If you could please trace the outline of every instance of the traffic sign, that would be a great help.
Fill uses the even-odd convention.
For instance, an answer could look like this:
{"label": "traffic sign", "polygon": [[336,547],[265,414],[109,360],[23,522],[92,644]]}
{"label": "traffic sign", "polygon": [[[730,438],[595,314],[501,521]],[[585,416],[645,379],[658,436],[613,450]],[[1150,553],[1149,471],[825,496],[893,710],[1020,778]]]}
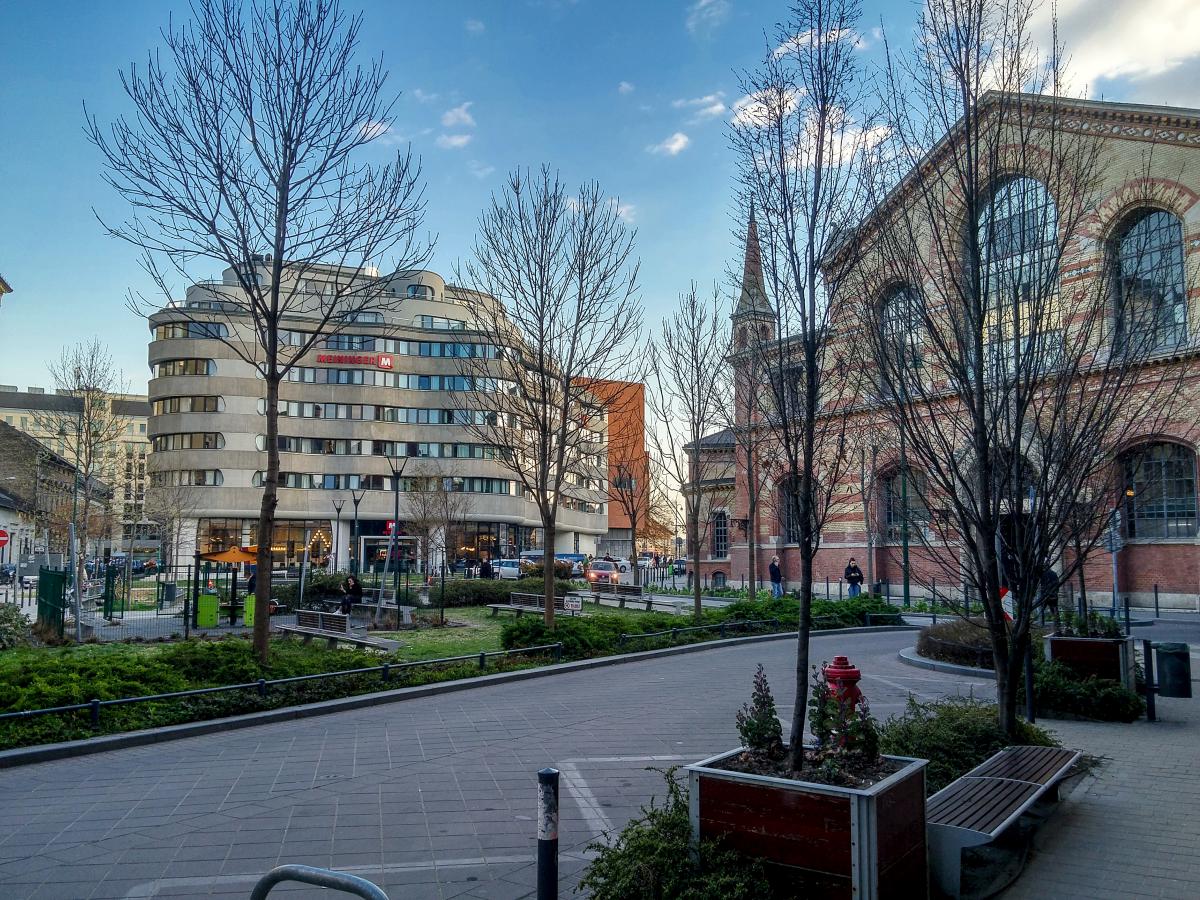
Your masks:
{"label": "traffic sign", "polygon": [[1118,553],[1123,547],[1125,542],[1122,532],[1120,510],[1114,510],[1107,529],[1104,540],[1105,548],[1109,553]]}
{"label": "traffic sign", "polygon": [[582,607],[582,598],[577,595],[572,595],[565,598],[564,609],[570,611],[581,611]]}
{"label": "traffic sign", "polygon": [[8,544],[10,539],[9,534],[6,530],[0,530],[0,548],[2,548]]}

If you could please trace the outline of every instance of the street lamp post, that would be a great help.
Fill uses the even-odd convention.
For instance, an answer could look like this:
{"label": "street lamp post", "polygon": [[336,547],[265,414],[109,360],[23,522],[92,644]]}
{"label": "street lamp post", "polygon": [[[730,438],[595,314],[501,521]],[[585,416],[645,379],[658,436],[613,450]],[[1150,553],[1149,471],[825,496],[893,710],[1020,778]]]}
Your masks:
{"label": "street lamp post", "polygon": [[339,572],[339,545],[342,541],[342,537],[340,533],[340,519],[345,502],[344,498],[332,499],[332,504],[335,510],[336,516],[335,536],[333,550],[333,573]]}
{"label": "street lamp post", "polygon": [[351,569],[356,578],[360,575],[360,564],[359,509],[359,505],[366,493],[366,489],[357,489],[350,491],[354,508],[353,531],[353,542],[351,560]]}

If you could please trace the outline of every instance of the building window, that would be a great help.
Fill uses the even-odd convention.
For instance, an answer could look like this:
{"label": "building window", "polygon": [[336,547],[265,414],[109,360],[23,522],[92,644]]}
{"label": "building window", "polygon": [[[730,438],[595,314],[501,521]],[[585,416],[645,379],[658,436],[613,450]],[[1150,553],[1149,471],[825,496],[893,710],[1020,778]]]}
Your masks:
{"label": "building window", "polygon": [[717,571],[712,574],[712,586],[715,588],[725,588],[727,584],[727,578],[725,573]]}
{"label": "building window", "polygon": [[1126,530],[1130,538],[1191,538],[1197,534],[1196,458],[1193,451],[1179,444],[1156,443],[1141,446],[1124,457],[1126,496]]}
{"label": "building window", "polygon": [[424,329],[441,330],[465,330],[466,326],[466,322],[462,320],[426,315],[421,315],[416,317],[415,322],[416,327]]}
{"label": "building window", "polygon": [[176,376],[206,376],[214,374],[215,365],[211,359],[186,359],[167,360],[159,363],[156,371],[157,377]]}
{"label": "building window", "polygon": [[425,300],[434,300],[434,291],[431,286],[425,285],[412,284],[407,286],[406,293],[407,298]]}
{"label": "building window", "polygon": [[223,484],[223,474],[220,469],[206,470],[174,470],[155,472],[151,474],[151,483],[155,486],[219,486]]}
{"label": "building window", "polygon": [[[191,450],[200,449],[209,450],[222,449],[225,445],[224,437],[221,433],[199,432],[157,435],[152,440],[152,446],[155,451],[184,450]],[[132,456],[132,447],[127,446],[127,456]]]}
{"label": "building window", "polygon": [[155,340],[184,339],[219,339],[228,337],[228,330],[226,324],[213,322],[178,322],[159,325],[155,330]]}
{"label": "building window", "polygon": [[923,301],[918,293],[910,287],[901,285],[894,288],[884,298],[881,311],[881,328],[884,347],[890,361],[888,373],[880,373],[887,383],[883,385],[885,396],[894,392],[893,387],[911,387],[916,383],[921,361],[921,347],[924,317]]}
{"label": "building window", "polygon": [[1147,352],[1174,348],[1187,341],[1187,291],[1185,282],[1182,223],[1176,216],[1163,210],[1147,209],[1136,210],[1123,221],[1114,239],[1113,251],[1116,272],[1114,320],[1117,346],[1128,352]]}
{"label": "building window", "polygon": [[[999,185],[977,223],[984,309],[985,369],[992,380],[1006,377],[1017,371],[1016,353],[1045,355],[1047,365],[1061,354],[1061,321],[1057,321],[1058,229],[1056,204],[1043,183],[1030,177],[1014,177]],[[1022,364],[1021,371],[1035,373],[1042,367]]]}
{"label": "building window", "polygon": [[216,396],[179,396],[161,398],[153,402],[153,415],[160,415],[178,413],[205,412],[219,412],[220,398]]}
{"label": "building window", "polygon": [[779,495],[779,520],[781,527],[781,535],[785,543],[799,543],[800,539],[799,486],[796,479],[789,477],[781,481],[778,489]]}
{"label": "building window", "polygon": [[722,510],[714,512],[712,519],[712,538],[711,543],[713,558],[723,559],[728,557],[729,540],[728,525],[728,514]]}
{"label": "building window", "polygon": [[369,335],[335,334],[325,338],[324,344],[326,349],[349,351],[375,351],[377,338]]}
{"label": "building window", "polygon": [[884,478],[883,487],[885,539],[891,542],[900,542],[903,537],[903,528],[906,519],[904,498],[907,493],[907,523],[910,535],[919,537],[929,522],[929,511],[925,500],[926,490],[925,482],[920,473],[909,470],[906,486],[900,472],[896,472]]}

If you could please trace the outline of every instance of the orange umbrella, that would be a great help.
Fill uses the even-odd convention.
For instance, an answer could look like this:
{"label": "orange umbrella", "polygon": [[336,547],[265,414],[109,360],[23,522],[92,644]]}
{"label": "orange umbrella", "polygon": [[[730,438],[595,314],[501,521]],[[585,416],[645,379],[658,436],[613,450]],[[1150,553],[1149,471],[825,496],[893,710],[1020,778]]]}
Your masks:
{"label": "orange umbrella", "polygon": [[243,563],[252,563],[256,562],[256,555],[245,549],[236,547],[221,551],[202,554],[200,558],[207,561],[211,561],[236,564]]}

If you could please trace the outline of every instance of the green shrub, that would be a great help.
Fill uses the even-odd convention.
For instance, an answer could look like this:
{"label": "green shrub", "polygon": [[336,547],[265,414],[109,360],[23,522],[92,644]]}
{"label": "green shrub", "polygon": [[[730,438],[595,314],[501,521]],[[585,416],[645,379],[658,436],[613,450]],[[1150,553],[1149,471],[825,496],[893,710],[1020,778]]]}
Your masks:
{"label": "green shrub", "polygon": [[[523,578],[515,580],[456,579],[445,581],[445,607],[479,606],[497,603],[507,603],[512,592],[530,593],[540,595],[544,594],[544,580],[540,578]],[[436,582],[429,588],[429,603],[434,606],[440,606],[441,588],[440,582]],[[567,581],[555,581],[555,594],[561,596],[572,590],[573,586]]]}
{"label": "green shrub", "polygon": [[15,604],[5,603],[0,605],[0,651],[28,645],[30,630],[30,624],[21,608]]}
{"label": "green shrub", "polygon": [[751,701],[736,714],[736,726],[743,745],[753,753],[772,758],[781,754],[783,749],[782,728],[778,718],[775,702],[765,675],[764,666],[760,663],[757,667]]}
{"label": "green shrub", "polygon": [[630,821],[612,843],[596,842],[587,848],[596,854],[580,882],[579,890],[589,892],[593,900],[668,900],[769,900],[773,894],[760,862],[743,856],[712,841],[702,842],[694,858],[690,846],[691,831],[686,790],[671,769],[666,771],[667,795],[664,804],[642,807],[641,816]]}
{"label": "green shrub", "polygon": [[994,664],[991,639],[986,620],[953,618],[925,627],[920,631],[916,644],[916,651],[919,656],[960,665],[992,669]]}
{"label": "green shrub", "polygon": [[[1132,722],[1145,713],[1145,703],[1140,696],[1117,682],[1092,676],[1082,679],[1062,663],[1036,660],[1034,674],[1034,690],[1038,712],[1045,715],[1062,714],[1103,721]],[[1022,681],[1017,702],[1024,703],[1024,686]]]}
{"label": "green shrub", "polygon": [[[953,697],[921,703],[911,696],[904,713],[888,718],[879,728],[880,751],[887,754],[929,759],[926,771],[926,793],[934,793],[1010,744],[998,724],[998,711],[995,705],[960,697]],[[1019,720],[1017,743],[1044,746],[1058,746],[1057,741],[1045,730]]]}
{"label": "green shrub", "polygon": [[[543,579],[545,570],[543,563],[523,563],[520,570],[523,579]],[[557,559],[553,565],[555,578],[559,580],[569,580],[573,572],[573,563]]]}

